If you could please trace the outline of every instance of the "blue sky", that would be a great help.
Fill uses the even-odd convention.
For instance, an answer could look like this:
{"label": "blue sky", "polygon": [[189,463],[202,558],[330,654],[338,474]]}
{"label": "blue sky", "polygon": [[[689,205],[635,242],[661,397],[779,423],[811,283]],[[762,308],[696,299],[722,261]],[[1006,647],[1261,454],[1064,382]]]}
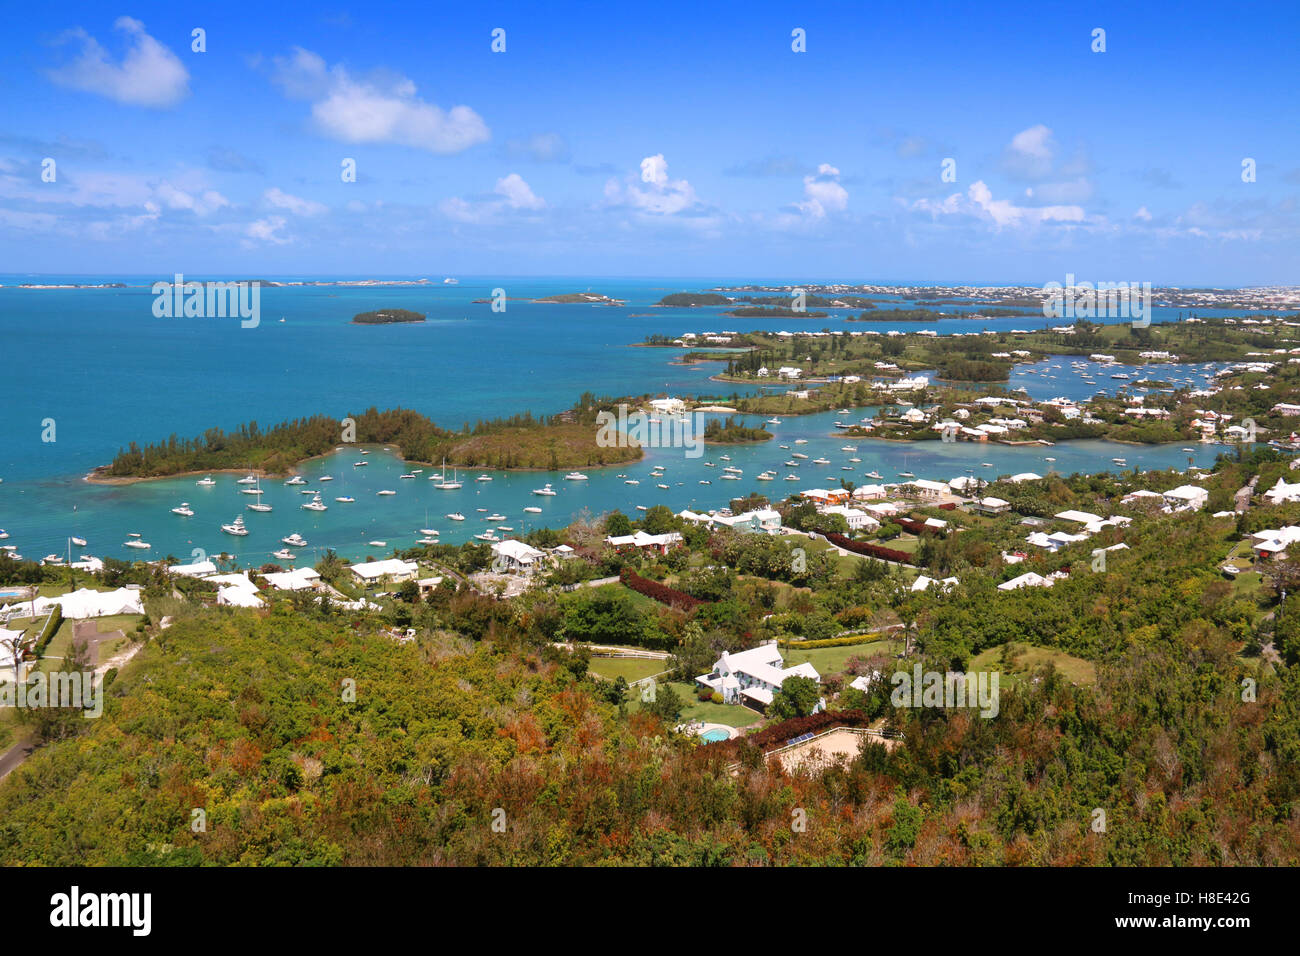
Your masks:
{"label": "blue sky", "polygon": [[[1048,282],[1079,279],[1205,285],[1300,283],[1300,76],[1294,57],[1300,6],[1289,4],[936,4],[624,4],[606,11],[587,4],[259,4],[236,2],[187,13],[177,4],[64,3],[10,8],[0,46],[0,268],[8,272],[502,275],[741,276],[806,279]],[[342,182],[341,163],[356,160],[357,182]],[[505,53],[491,52],[493,29],[505,29]],[[791,51],[793,29],[806,31],[806,52]],[[206,52],[191,50],[193,28],[205,30]],[[1242,160],[1255,160],[1255,182],[1242,182]],[[1092,52],[1094,28],[1105,29],[1105,52]],[[44,159],[55,160],[55,182],[42,182]],[[940,175],[951,158],[955,182]]]}

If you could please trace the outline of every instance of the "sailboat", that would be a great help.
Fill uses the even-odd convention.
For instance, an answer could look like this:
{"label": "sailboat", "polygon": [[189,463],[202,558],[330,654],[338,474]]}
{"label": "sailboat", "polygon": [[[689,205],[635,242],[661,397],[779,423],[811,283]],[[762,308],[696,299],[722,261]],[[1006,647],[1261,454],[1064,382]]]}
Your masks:
{"label": "sailboat", "polygon": [[444,457],[442,466],[443,474],[443,479],[434,485],[435,488],[441,490],[458,490],[463,487],[462,483],[458,481],[455,473],[452,480],[447,480],[445,476],[445,459]]}

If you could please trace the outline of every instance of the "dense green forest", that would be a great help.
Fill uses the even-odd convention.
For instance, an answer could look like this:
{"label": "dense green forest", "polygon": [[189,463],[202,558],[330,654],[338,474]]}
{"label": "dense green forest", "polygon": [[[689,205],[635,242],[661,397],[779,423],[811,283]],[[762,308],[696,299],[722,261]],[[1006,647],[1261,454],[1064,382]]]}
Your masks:
{"label": "dense green forest", "polygon": [[418,322],[425,322],[425,314],[398,308],[391,308],[365,312],[355,315],[351,321],[355,324],[388,324]]}

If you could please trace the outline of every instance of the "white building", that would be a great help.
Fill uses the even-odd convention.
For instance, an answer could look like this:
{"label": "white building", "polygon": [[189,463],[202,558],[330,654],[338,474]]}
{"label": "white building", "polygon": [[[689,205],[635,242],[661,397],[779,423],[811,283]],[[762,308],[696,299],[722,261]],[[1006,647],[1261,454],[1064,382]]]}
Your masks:
{"label": "white building", "polygon": [[305,567],[288,571],[268,573],[262,576],[273,589],[284,591],[297,591],[314,589],[320,585],[320,575],[314,568]]}
{"label": "white building", "polygon": [[696,683],[720,693],[726,703],[741,703],[761,709],[771,704],[775,694],[787,678],[794,676],[804,676],[820,682],[820,675],[810,663],[803,663],[787,669],[774,641],[746,651],[734,653],[723,652],[710,673],[696,677]]}
{"label": "white building", "polygon": [[1193,485],[1185,485],[1166,491],[1163,495],[1167,506],[1171,511],[1200,510],[1204,508],[1208,500],[1208,492],[1203,488]]}
{"label": "white building", "polygon": [[392,583],[399,583],[409,580],[414,580],[418,575],[418,567],[416,563],[393,558],[351,565],[350,570],[360,583],[370,585],[381,583],[386,580]]}
{"label": "white building", "polygon": [[822,513],[826,515],[840,515],[844,517],[851,532],[863,530],[873,531],[880,527],[880,522],[866,512],[856,508],[840,505],[833,505],[822,509]]}
{"label": "white building", "polygon": [[530,571],[545,562],[546,553],[514,538],[491,543],[491,550],[494,556],[493,565],[494,570]]}
{"label": "white building", "polygon": [[1270,489],[1264,493],[1264,497],[1268,499],[1270,503],[1277,504],[1288,502],[1300,501],[1300,483],[1289,484],[1280,476],[1277,483]]}

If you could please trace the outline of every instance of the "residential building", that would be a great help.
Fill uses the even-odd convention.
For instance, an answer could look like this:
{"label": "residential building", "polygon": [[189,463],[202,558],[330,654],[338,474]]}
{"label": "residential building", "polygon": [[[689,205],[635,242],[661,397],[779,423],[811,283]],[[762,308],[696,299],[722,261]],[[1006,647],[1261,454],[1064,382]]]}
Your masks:
{"label": "residential building", "polygon": [[820,682],[820,675],[809,662],[787,668],[774,641],[749,650],[735,653],[723,652],[709,673],[696,678],[696,683],[720,693],[726,703],[740,703],[762,710],[772,703],[774,696],[786,679],[792,676],[804,676]]}

